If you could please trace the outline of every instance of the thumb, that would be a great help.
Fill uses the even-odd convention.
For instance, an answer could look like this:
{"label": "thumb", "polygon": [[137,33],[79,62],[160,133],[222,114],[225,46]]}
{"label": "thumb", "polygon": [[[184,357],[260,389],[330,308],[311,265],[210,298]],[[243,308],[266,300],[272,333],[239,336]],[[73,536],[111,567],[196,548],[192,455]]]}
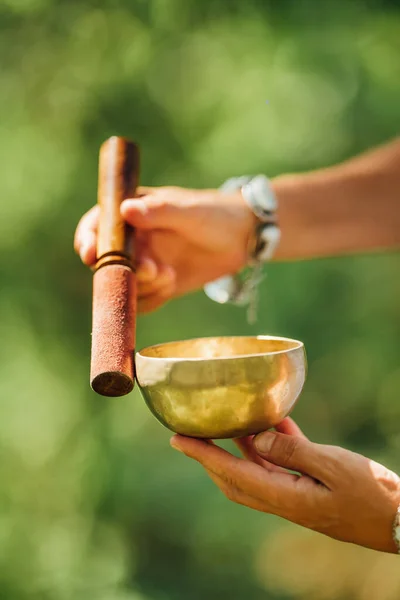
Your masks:
{"label": "thumb", "polygon": [[328,479],[332,479],[329,475],[334,469],[334,458],[326,449],[327,447],[313,443],[306,439],[271,431],[267,431],[258,435],[254,439],[254,446],[257,453],[263,458],[276,465],[302,473],[320,481],[329,487]]}
{"label": "thumb", "polygon": [[138,198],[124,200],[121,205],[121,213],[125,221],[134,227],[145,229],[176,229],[180,227],[186,227],[189,218],[187,206],[182,201],[178,192],[174,195],[170,192],[169,188],[159,188],[156,193],[142,196]]}

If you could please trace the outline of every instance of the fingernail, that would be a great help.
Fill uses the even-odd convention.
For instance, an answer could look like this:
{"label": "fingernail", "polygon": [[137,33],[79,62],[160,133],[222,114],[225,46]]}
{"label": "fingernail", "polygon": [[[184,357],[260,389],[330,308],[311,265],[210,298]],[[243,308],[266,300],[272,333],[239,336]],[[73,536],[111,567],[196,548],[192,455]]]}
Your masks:
{"label": "fingernail", "polygon": [[138,212],[143,215],[147,214],[148,210],[148,208],[145,202],[141,200],[137,199],[126,199],[128,200],[124,200],[121,204],[121,210],[128,210],[134,208],[135,211]]}
{"label": "fingernail", "polygon": [[138,263],[136,273],[137,280],[143,282],[151,282],[156,278],[157,274],[157,267],[155,263],[152,259],[145,257]]}
{"label": "fingernail", "polygon": [[171,437],[170,443],[171,447],[176,450],[182,453],[183,453],[182,449],[177,445],[176,446],[176,441],[174,437],[172,439]]}
{"label": "fingernail", "polygon": [[275,439],[275,435],[271,432],[264,432],[264,433],[257,435],[254,441],[254,444],[257,451],[264,454],[268,454],[270,451]]}

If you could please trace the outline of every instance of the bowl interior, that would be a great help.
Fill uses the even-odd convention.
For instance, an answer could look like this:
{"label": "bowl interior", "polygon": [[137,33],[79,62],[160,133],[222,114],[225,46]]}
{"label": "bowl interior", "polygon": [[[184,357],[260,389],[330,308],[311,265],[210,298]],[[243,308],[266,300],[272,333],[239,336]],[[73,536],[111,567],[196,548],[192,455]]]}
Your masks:
{"label": "bowl interior", "polygon": [[222,337],[200,338],[176,342],[172,342],[153,346],[141,350],[139,354],[144,357],[154,358],[175,359],[215,359],[236,358],[242,356],[253,356],[284,352],[301,347],[303,344],[299,341],[283,338],[277,338],[269,336],[248,337],[244,336],[234,336],[230,337]]}

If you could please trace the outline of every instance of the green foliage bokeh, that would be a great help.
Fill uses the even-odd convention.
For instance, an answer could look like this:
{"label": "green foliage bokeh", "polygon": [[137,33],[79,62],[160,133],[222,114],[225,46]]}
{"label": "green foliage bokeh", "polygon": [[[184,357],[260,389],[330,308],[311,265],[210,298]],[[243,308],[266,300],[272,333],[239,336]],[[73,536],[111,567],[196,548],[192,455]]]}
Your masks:
{"label": "green foliage bokeh", "polygon": [[[148,185],[217,186],[229,176],[262,172],[272,175],[329,165],[397,135],[400,112],[400,12],[398,2],[186,0],[105,0],[101,2],[67,0],[0,0],[0,154],[2,201],[0,205],[1,288],[0,517],[0,597],[6,600],[118,600],[283,599],[394,600],[400,596],[400,581],[388,556],[375,563],[369,554],[351,554],[289,524],[229,503],[196,466],[168,448],[169,435],[148,412],[138,392],[118,400],[101,399],[90,391],[88,381],[91,316],[91,276],[73,253],[72,242],[76,221],[96,201],[98,146],[110,135],[125,135],[140,143],[142,155],[142,182]],[[304,340],[309,358],[309,381],[293,416],[313,440],[347,446],[400,470],[400,414],[399,391],[400,285],[398,255],[388,255],[268,265],[258,323],[250,328],[240,308],[216,306],[199,293],[172,302],[156,313],[138,320],[138,346],[196,336],[253,333],[286,335]],[[355,570],[360,562],[382,570],[391,587],[372,596],[376,581]],[[320,553],[329,558],[330,569],[314,566]],[[303,545],[313,560],[298,565]]]}

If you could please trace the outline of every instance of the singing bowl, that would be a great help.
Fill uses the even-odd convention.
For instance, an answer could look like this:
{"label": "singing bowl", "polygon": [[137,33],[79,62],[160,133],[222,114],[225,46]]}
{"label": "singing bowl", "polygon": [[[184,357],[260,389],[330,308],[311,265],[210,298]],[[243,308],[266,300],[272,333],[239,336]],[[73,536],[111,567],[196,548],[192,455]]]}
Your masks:
{"label": "singing bowl", "polygon": [[192,437],[216,439],[239,437],[258,433],[276,425],[291,412],[301,392],[306,378],[307,364],[304,346],[302,342],[286,338],[269,336],[241,337],[202,338],[162,344],[148,347],[136,353],[136,378],[145,401],[152,412],[161,423],[174,432]]}

